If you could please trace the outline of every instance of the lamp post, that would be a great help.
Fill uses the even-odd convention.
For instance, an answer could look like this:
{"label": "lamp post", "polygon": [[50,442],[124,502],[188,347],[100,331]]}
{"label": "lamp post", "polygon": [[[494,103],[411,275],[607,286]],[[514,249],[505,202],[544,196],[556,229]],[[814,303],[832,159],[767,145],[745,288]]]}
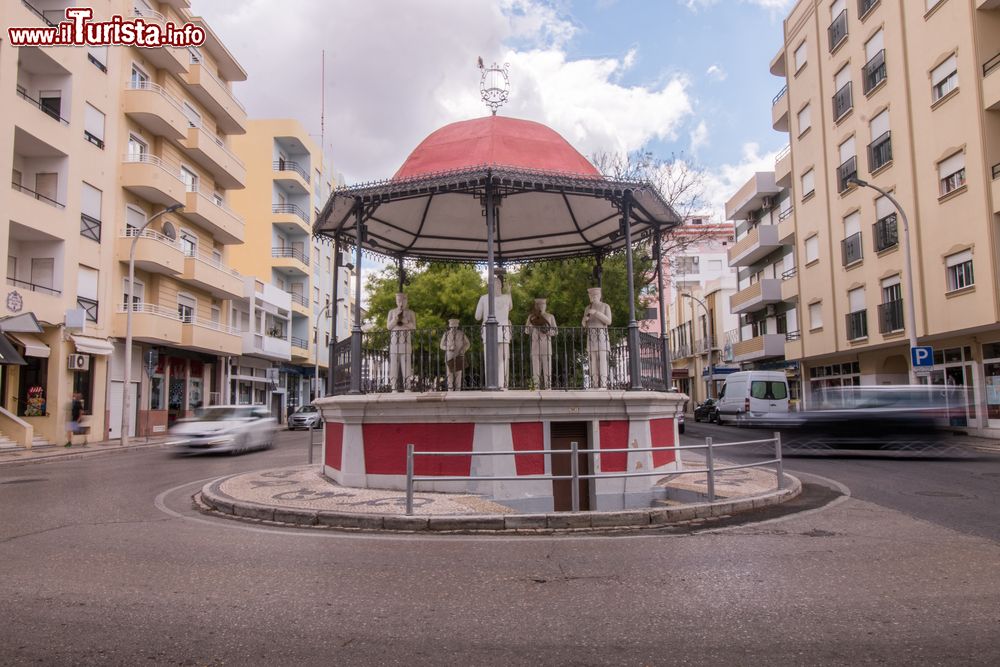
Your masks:
{"label": "lamp post", "polygon": [[121,437],[120,442],[121,446],[128,445],[131,403],[129,391],[129,386],[131,379],[132,351],[133,342],[132,335],[132,315],[133,311],[135,259],[136,244],[142,234],[153,221],[166,214],[174,212],[183,208],[183,204],[174,204],[148,218],[142,226],[134,230],[130,247],[126,309],[126,331],[122,409]]}
{"label": "lamp post", "polygon": [[690,293],[680,293],[681,296],[686,297],[699,304],[705,312],[706,323],[707,346],[709,374],[708,383],[711,384],[713,372],[712,363],[713,344],[712,329],[712,324],[710,312],[706,305],[702,300],[695,297]]}
{"label": "lamp post", "polygon": [[[315,342],[314,347],[315,351],[314,368],[314,377],[312,397],[313,402],[319,395],[319,357],[320,348],[319,343],[324,313],[330,313],[331,303],[328,299],[323,307],[317,315],[317,322],[315,330]],[[328,369],[332,367],[332,358],[328,360]],[[334,333],[334,339],[336,334]]]}
{"label": "lamp post", "polygon": [[897,210],[902,221],[903,255],[904,264],[903,269],[906,290],[905,307],[905,319],[904,326],[907,330],[909,345],[911,349],[909,368],[909,381],[911,385],[917,384],[916,372],[912,360],[912,349],[917,346],[915,304],[913,283],[911,251],[908,220],[902,207],[899,203],[889,192],[856,177],[848,178],[848,183],[874,190],[889,200]]}

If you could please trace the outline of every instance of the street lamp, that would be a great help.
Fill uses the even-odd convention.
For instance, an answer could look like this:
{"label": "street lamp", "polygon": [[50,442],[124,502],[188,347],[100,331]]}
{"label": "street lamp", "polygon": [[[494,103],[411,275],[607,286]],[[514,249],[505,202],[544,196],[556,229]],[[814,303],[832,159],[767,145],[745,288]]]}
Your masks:
{"label": "street lamp", "polygon": [[708,357],[708,366],[709,374],[708,385],[711,385],[712,380],[713,368],[712,353],[713,355],[712,323],[712,319],[709,310],[704,302],[691,294],[681,292],[680,296],[686,297],[699,304],[705,312],[706,322],[707,347]]}
{"label": "street lamp", "polygon": [[135,256],[136,244],[142,234],[152,222],[163,215],[177,211],[183,208],[184,204],[174,204],[148,218],[140,228],[133,228],[129,259],[129,271],[126,306],[126,331],[123,392],[122,403],[121,446],[128,445],[131,403],[129,389],[129,385],[131,381],[132,349],[132,321],[134,289]]}
{"label": "street lamp", "polygon": [[[331,306],[329,299],[327,299],[326,303],[317,315],[317,321],[315,330],[315,341],[314,348],[315,352],[314,367],[313,400],[319,397],[319,352],[320,348],[319,343],[321,330],[320,329],[324,313],[329,313]],[[332,360],[328,360],[328,366],[332,364]]]}
{"label": "street lamp", "polygon": [[901,205],[889,192],[856,177],[847,179],[848,183],[874,190],[889,200],[897,210],[902,221],[903,241],[904,276],[903,280],[906,288],[905,319],[904,326],[907,330],[910,349],[909,381],[912,386],[918,383],[912,360],[912,349],[917,346],[916,327],[915,304],[912,274],[912,267],[908,221],[905,213]]}

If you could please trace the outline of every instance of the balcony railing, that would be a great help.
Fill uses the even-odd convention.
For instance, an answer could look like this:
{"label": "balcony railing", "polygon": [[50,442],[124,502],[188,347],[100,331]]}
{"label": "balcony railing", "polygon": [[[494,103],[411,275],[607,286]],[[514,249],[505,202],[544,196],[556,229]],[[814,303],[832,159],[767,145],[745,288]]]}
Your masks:
{"label": "balcony railing", "polygon": [[781,273],[781,280],[789,280],[797,275],[797,267],[793,267]]}
{"label": "balcony railing", "polygon": [[794,208],[793,206],[789,206],[789,207],[780,211],[778,217],[778,221],[781,222],[785,220],[793,214]]}
{"label": "balcony railing", "polygon": [[245,277],[234,269],[224,264],[221,258],[216,255],[200,252],[194,253],[185,253],[186,256],[191,257],[197,261],[205,264],[241,280]]}
{"label": "balcony railing", "polygon": [[55,27],[55,24],[43,15],[42,11],[41,11],[25,0],[22,0],[22,4],[27,8],[47,25],[51,27]]}
{"label": "balcony railing", "polygon": [[861,232],[857,232],[841,241],[843,266],[848,266],[863,259],[862,240],[862,236]]}
{"label": "balcony railing", "polygon": [[851,341],[860,339],[867,338],[868,334],[867,327],[867,309],[845,314],[846,322],[847,339]]}
{"label": "balcony railing", "polygon": [[833,117],[835,122],[838,121],[853,108],[852,82],[849,81],[836,92],[832,99],[833,107]]}
{"label": "balcony railing", "polygon": [[904,330],[903,307],[903,300],[899,299],[878,305],[879,329],[881,334]]}
{"label": "balcony railing", "polygon": [[214,321],[196,317],[197,316],[185,316],[180,318],[184,324],[188,324],[232,335],[240,335],[243,333],[240,329]]}
{"label": "balcony railing", "polygon": [[848,32],[847,10],[843,9],[828,27],[829,45],[829,51],[834,51],[847,36]]}
{"label": "balcony railing", "polygon": [[17,183],[12,182],[12,188],[17,191],[33,197],[37,200],[41,201],[60,209],[64,209],[65,205],[43,194],[36,192]]}
{"label": "balcony railing", "polygon": [[309,222],[309,218],[305,211],[296,204],[272,204],[272,213],[277,214],[292,214],[297,216],[303,220],[308,226]]}
{"label": "balcony railing", "polygon": [[85,316],[87,320],[96,323],[98,320],[98,311],[99,305],[98,301],[77,296],[77,308],[85,310]]}
{"label": "balcony railing", "polygon": [[801,338],[801,334],[800,330],[790,331],[786,332],[785,337],[788,342],[800,340]]}
{"label": "balcony railing", "polygon": [[264,335],[271,338],[282,340],[287,340],[286,330],[279,328],[273,327],[265,330]]}
{"label": "balcony railing", "polygon": [[308,349],[308,341],[305,339],[293,336],[291,336],[291,346],[294,347],[304,349]]}
{"label": "balcony railing", "polygon": [[883,48],[866,63],[863,69],[863,91],[866,95],[882,82],[886,79],[887,73],[885,58],[885,52]]}
{"label": "balcony railing", "polygon": [[276,171],[293,171],[303,178],[307,185],[310,181],[310,177],[307,171],[296,162],[295,161],[281,160],[277,160],[273,162],[273,169]]}
{"label": "balcony railing", "polygon": [[87,141],[91,143],[97,147],[103,150],[105,146],[105,141],[90,132],[85,130],[84,133],[84,137]]}
{"label": "balcony railing", "polygon": [[125,303],[118,306],[117,313],[126,313],[130,310],[134,313],[149,314],[177,321],[184,321],[176,307],[168,307],[157,304],[148,303],[137,301],[132,304],[130,309]]}
{"label": "balcony railing", "polygon": [[786,84],[772,100],[772,106],[776,105],[786,96],[788,89]]}
{"label": "balcony railing", "polygon": [[998,163],[992,166],[992,179],[995,180],[1000,179],[1000,163]]}
{"label": "balcony railing", "polygon": [[127,153],[123,158],[123,163],[134,163],[149,164],[159,168],[183,184],[187,186],[180,174],[179,170],[172,164],[154,154],[144,152],[142,153]]}
{"label": "balcony railing", "polygon": [[858,13],[859,19],[863,19],[874,6],[878,4],[880,0],[858,0]]}
{"label": "balcony railing", "polygon": [[182,250],[179,242],[148,228],[140,232],[138,228],[129,226],[125,230],[123,236],[124,238],[140,237],[153,240],[171,247],[177,250]]}
{"label": "balcony railing", "polygon": [[182,103],[162,86],[148,81],[130,81],[125,88],[129,90],[139,90],[151,92],[158,95],[169,105],[186,116]]}
{"label": "balcony railing", "polygon": [[272,247],[272,257],[277,258],[293,258],[298,260],[307,266],[310,264],[310,256],[300,248],[287,247]]}
{"label": "balcony railing", "polygon": [[791,147],[790,144],[785,146],[782,150],[777,153],[775,157],[775,164],[779,163],[783,159],[789,155],[791,151]]}
{"label": "balcony railing", "polygon": [[61,291],[50,287],[36,284],[29,282],[16,279],[12,277],[7,277],[7,284],[13,286],[30,291],[57,296],[61,296]]}
{"label": "balcony railing", "polygon": [[983,77],[987,76],[1000,67],[1000,53],[997,53],[996,55],[986,62],[983,66]]}
{"label": "balcony railing", "polygon": [[873,226],[873,240],[876,253],[898,245],[898,240],[897,217],[896,213],[891,213],[877,221]]}
{"label": "balcony railing", "polygon": [[857,176],[857,161],[856,156],[851,156],[837,168],[838,188],[838,193],[845,193],[852,185],[849,181]]}
{"label": "balcony railing", "polygon": [[292,292],[290,294],[292,302],[300,305],[304,307],[308,307],[309,303],[308,299],[304,294]]}
{"label": "balcony railing", "polygon": [[892,161],[892,154],[891,135],[890,131],[887,131],[872,141],[868,146],[869,171],[874,172],[881,168]]}
{"label": "balcony railing", "polygon": [[61,116],[59,113],[50,107],[46,106],[43,102],[37,100],[29,96],[24,88],[18,85],[16,93],[22,99],[38,109],[53,119],[64,125],[69,125],[69,121]]}
{"label": "balcony railing", "polygon": [[230,100],[245,114],[246,110],[245,106],[235,97],[229,87],[214,74],[211,72],[209,67],[199,58],[192,54],[191,59],[191,63],[201,65],[201,72],[206,75],[218,85],[225,93]]}
{"label": "balcony railing", "polygon": [[88,60],[95,66],[103,72],[107,74],[107,66],[92,54],[88,52]]}
{"label": "balcony railing", "polygon": [[102,222],[99,220],[81,212],[80,235],[84,237],[95,241],[100,242],[101,238]]}

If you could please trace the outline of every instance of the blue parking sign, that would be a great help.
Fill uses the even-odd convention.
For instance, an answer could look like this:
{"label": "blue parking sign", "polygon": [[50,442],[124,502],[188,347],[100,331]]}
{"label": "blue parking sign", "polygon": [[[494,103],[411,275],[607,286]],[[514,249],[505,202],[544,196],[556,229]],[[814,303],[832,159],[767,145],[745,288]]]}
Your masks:
{"label": "blue parking sign", "polygon": [[916,368],[927,367],[925,368],[933,367],[933,347],[929,346],[916,346],[911,348],[911,354],[912,366]]}

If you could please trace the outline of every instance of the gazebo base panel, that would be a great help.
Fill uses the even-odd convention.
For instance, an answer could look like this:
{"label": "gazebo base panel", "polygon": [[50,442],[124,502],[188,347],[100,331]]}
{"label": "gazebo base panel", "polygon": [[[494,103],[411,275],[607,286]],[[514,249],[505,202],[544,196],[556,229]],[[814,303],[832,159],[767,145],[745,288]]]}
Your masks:
{"label": "gazebo base panel", "polygon": [[[610,450],[676,446],[679,441],[676,419],[687,397],[682,394],[657,392],[590,390],[405,393],[329,396],[315,401],[326,423],[323,463],[324,474],[341,485],[355,488],[406,489],[406,446],[413,443],[416,452],[565,452],[558,454],[496,454],[485,456],[414,456],[414,476],[441,478],[415,484],[415,490],[476,494],[525,512],[569,510],[571,481],[531,479],[539,475],[570,475],[570,443],[576,441],[579,449]],[[640,477],[595,479],[580,482],[580,508],[603,511],[645,507],[665,496],[657,485],[659,474]],[[579,455],[579,475],[656,471],[667,475],[680,469],[679,450],[647,452],[599,452]],[[448,478],[471,476],[484,478],[471,481]],[[492,476],[517,478],[512,480],[491,480]]]}

